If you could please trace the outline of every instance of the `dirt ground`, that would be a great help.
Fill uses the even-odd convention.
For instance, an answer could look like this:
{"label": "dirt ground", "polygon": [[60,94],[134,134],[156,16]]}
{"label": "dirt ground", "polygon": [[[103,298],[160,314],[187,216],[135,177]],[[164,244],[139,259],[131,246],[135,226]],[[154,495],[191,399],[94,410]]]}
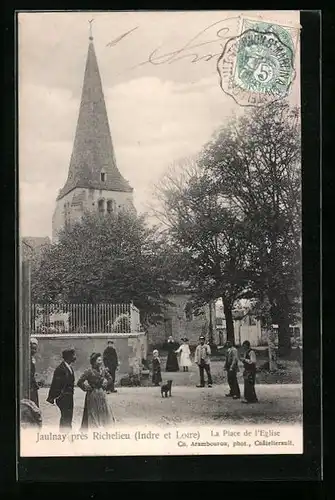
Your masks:
{"label": "dirt ground", "polygon": [[[206,388],[201,388],[182,386],[178,385],[173,387],[171,398],[161,398],[160,391],[158,387],[119,387],[117,393],[108,396],[117,424],[139,425],[145,423],[161,426],[216,424],[267,424],[274,423],[289,424],[300,423],[302,419],[302,405],[301,386],[296,384],[274,385],[257,385],[256,389],[259,400],[259,404],[244,405],[240,401],[225,397],[228,387],[224,384]],[[40,403],[43,419],[43,425],[58,425],[59,419],[59,411],[57,407],[46,403],[48,388],[43,388],[39,390]],[[75,406],[73,424],[73,430],[79,429],[80,425],[84,403],[84,393],[76,387],[75,392]]]}

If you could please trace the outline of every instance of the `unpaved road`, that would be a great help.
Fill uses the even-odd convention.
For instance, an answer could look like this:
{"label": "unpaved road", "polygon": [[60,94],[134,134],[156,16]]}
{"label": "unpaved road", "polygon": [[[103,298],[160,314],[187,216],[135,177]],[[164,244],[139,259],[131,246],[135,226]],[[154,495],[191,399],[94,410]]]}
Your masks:
{"label": "unpaved road", "polygon": [[[161,398],[160,387],[118,388],[118,393],[108,396],[117,423],[122,424],[138,425],[146,423],[161,426],[212,424],[269,424],[274,423],[289,424],[300,423],[302,419],[302,401],[301,386],[292,384],[274,385],[257,385],[256,389],[259,400],[259,404],[244,405],[240,401],[225,397],[229,387],[224,384],[209,388],[200,388],[184,386],[177,386],[173,387],[171,398]],[[48,388],[42,388],[39,392],[40,403],[43,419],[43,425],[49,426],[58,425],[59,419],[59,411],[57,407],[46,403]],[[75,393],[73,427],[74,431],[80,427],[85,395],[80,389],[76,388]]]}

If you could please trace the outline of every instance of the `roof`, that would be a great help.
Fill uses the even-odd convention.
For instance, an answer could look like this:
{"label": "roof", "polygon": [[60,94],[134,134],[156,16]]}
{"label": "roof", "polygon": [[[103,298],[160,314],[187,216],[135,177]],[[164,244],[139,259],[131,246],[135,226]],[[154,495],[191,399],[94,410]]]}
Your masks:
{"label": "roof", "polygon": [[49,237],[21,237],[22,246],[22,255],[24,259],[30,259],[34,257],[39,257],[43,248],[49,245],[51,245],[51,241]]}
{"label": "roof", "polygon": [[[67,181],[59,193],[57,199],[61,199],[75,188],[86,188],[126,192],[130,192],[134,190],[123,177],[117,167],[115,155],[110,130],[105,102],[97,60],[92,39],[90,39],[85,70],[79,114]],[[101,171],[106,172],[105,180],[101,181]]]}
{"label": "roof", "polygon": [[51,244],[51,239],[48,236],[44,237],[23,237],[21,240],[33,250],[43,247],[43,246]]}

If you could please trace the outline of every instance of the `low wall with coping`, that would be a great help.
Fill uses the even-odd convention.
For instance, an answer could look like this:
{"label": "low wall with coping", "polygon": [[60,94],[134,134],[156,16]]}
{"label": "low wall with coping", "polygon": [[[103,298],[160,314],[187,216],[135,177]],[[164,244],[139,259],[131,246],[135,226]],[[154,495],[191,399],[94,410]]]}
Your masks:
{"label": "low wall with coping", "polygon": [[112,339],[118,355],[119,363],[118,375],[125,374],[132,371],[132,367],[147,357],[147,338],[145,333],[126,333],[124,334],[57,334],[59,335],[45,334],[33,335],[39,341],[38,350],[35,356],[36,362],[36,376],[37,380],[42,380],[46,386],[50,385],[54,370],[62,360],[61,354],[64,349],[69,348],[75,348],[77,360],[73,366],[75,374],[76,381],[86,368],[90,366],[89,358],[93,351],[102,353],[107,346],[108,339]]}

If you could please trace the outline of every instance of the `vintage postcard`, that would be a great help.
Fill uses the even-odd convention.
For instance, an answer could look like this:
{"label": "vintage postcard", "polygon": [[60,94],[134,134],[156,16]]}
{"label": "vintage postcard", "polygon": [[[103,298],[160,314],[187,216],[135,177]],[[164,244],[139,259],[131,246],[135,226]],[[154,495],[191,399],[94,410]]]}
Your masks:
{"label": "vintage postcard", "polygon": [[18,110],[20,263],[20,323],[19,346],[20,388],[20,457],[85,456],[303,454],[302,387],[303,344],[301,262],[300,15],[298,11],[89,12],[18,12]]}

